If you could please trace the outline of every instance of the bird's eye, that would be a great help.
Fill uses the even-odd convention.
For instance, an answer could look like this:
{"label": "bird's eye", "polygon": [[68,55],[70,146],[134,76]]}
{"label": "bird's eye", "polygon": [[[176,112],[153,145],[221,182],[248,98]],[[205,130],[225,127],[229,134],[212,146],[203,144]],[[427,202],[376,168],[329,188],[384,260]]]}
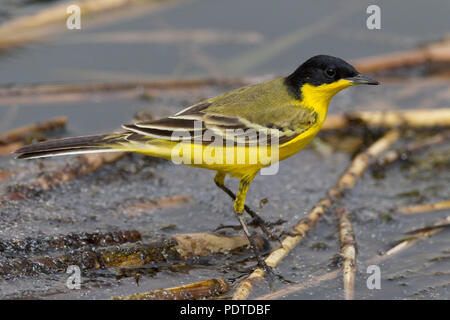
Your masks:
{"label": "bird's eye", "polygon": [[327,76],[330,76],[328,77],[333,78],[336,74],[336,70],[333,68],[328,68],[326,71]]}

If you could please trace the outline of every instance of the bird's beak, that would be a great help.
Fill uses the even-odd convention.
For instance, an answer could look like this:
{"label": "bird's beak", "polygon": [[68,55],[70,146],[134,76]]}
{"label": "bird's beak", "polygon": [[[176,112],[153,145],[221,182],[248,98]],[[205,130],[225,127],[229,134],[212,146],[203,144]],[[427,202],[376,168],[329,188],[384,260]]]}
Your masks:
{"label": "bird's beak", "polygon": [[353,77],[347,78],[345,79],[347,80],[354,84],[361,84],[374,85],[378,85],[379,83],[379,82],[367,76],[360,74],[357,75]]}

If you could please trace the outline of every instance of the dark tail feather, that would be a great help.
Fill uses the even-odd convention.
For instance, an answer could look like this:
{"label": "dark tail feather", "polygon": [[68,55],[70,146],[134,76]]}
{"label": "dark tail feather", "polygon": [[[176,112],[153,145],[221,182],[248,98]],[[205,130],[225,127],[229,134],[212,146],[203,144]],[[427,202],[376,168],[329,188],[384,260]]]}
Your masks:
{"label": "dark tail feather", "polygon": [[[94,152],[98,152],[115,151],[116,144],[113,143],[123,138],[123,134],[116,134],[114,135],[97,135],[51,140],[38,143],[23,147],[14,152],[18,154],[17,159],[28,159],[61,155],[89,153]],[[108,144],[112,144],[109,147]]]}

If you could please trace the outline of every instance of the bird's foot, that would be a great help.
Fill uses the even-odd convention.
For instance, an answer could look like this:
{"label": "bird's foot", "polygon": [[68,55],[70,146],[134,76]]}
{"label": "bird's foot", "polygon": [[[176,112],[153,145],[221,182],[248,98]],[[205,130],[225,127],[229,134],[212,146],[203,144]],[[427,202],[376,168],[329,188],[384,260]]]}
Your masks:
{"label": "bird's foot", "polygon": [[278,219],[277,221],[273,222],[268,222],[261,218],[259,215],[256,214],[251,216],[253,217],[252,221],[248,224],[250,225],[259,227],[268,239],[273,241],[277,241],[281,246],[281,235],[278,235],[273,232],[273,227],[276,226],[280,225],[286,222],[286,221],[282,219]]}
{"label": "bird's foot", "polygon": [[262,269],[265,273],[265,277],[266,277],[268,282],[271,289],[272,290],[275,280],[278,276],[275,272],[272,267],[268,266],[264,260],[260,261],[262,262],[258,261],[258,267]]}

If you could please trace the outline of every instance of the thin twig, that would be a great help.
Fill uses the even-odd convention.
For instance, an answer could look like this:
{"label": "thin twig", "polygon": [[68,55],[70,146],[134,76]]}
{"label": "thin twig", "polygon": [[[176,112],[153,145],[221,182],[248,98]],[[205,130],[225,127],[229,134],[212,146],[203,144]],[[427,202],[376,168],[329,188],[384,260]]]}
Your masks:
{"label": "thin twig", "polygon": [[404,214],[417,214],[432,211],[448,209],[450,208],[450,199],[445,201],[435,203],[419,205],[403,207],[397,209],[395,213]]}
{"label": "thin twig", "polygon": [[415,235],[420,234],[424,232],[428,232],[433,230],[436,229],[440,229],[449,228],[450,226],[450,222],[445,222],[447,223],[440,224],[438,225],[428,226],[421,228],[415,229],[404,233]]}
{"label": "thin twig", "polygon": [[[318,202],[309,213],[306,218],[302,220],[293,228],[293,232],[297,236],[288,236],[283,239],[282,246],[272,251],[265,261],[268,266],[274,267],[303,239],[307,232],[311,230],[317,223],[321,217],[325,214],[338,199],[340,199],[347,190],[352,188],[367,168],[371,160],[389,147],[398,139],[400,134],[398,130],[392,130],[385,135],[372,145],[365,151],[356,156],[345,172],[338,181],[336,186],[329,191],[326,197]],[[256,268],[251,275],[240,283],[233,297],[238,300],[248,298],[253,286],[253,283],[260,280],[264,277],[265,271],[260,268]]]}
{"label": "thin twig", "polygon": [[339,236],[341,247],[340,253],[343,259],[342,264],[343,280],[344,284],[345,300],[354,300],[354,288],[356,269],[356,243],[353,231],[348,212],[343,208],[339,208],[334,212],[338,219],[339,231]]}
{"label": "thin twig", "polygon": [[[414,236],[404,240],[399,243],[384,253],[385,254],[375,256],[369,259],[365,263],[366,265],[377,264],[394,255],[408,248],[420,240],[427,238],[443,230],[445,228],[431,228],[433,229],[421,231],[415,234]],[[432,226],[436,226],[445,225],[450,222],[450,215],[444,219],[437,222]]]}

